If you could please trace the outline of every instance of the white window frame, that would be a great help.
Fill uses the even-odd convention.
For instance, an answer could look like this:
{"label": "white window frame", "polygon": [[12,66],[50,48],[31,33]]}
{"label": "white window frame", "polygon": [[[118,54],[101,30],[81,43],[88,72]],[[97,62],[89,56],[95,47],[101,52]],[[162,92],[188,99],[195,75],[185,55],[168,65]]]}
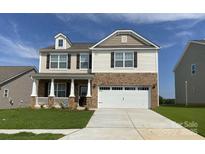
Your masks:
{"label": "white window frame", "polygon": [[[191,64],[191,75],[196,75],[197,68],[195,67],[198,65],[195,64]],[[193,65],[195,68],[195,73],[193,73]]]}
{"label": "white window frame", "polygon": [[[50,65],[49,63],[50,67],[48,68],[54,69],[58,69],[56,70],[60,69],[58,70],[64,70],[68,68],[68,55],[63,53],[52,53],[54,54],[50,54]],[[60,57],[61,55],[65,55],[66,57],[66,62],[65,60],[66,64],[66,67],[64,68],[60,68]],[[52,68],[51,65],[52,62],[57,62],[58,63],[57,68]],[[53,61],[51,60],[51,56],[55,56],[54,55],[58,56],[58,60],[57,61]]]}
{"label": "white window frame", "polygon": [[[9,89],[5,89],[4,90],[3,97],[6,98],[10,97],[9,96]],[[5,96],[6,93],[4,92],[7,90],[7,96]]]}
{"label": "white window frame", "polygon": [[[80,65],[80,70],[88,70],[89,68],[89,64],[90,66],[89,61],[90,61],[89,57],[90,59],[89,53],[80,53],[79,64],[80,62],[79,67]],[[88,57],[88,67],[86,68],[82,68],[81,65],[81,56],[83,55],[87,55]]]}
{"label": "white window frame", "polygon": [[[54,91],[55,97],[58,97],[58,93],[59,89],[58,91],[58,85],[60,84],[64,84],[65,86],[65,96],[64,97],[68,96],[67,95],[67,84],[64,82],[58,82],[54,83]],[[49,81],[48,88],[48,96],[50,92],[50,88],[51,84]],[[55,90],[55,88],[56,88],[56,89]]]}
{"label": "white window frame", "polygon": [[[58,47],[63,47],[64,45],[64,40],[62,39],[58,39]],[[62,41],[62,46],[59,45],[59,42]]]}
{"label": "white window frame", "polygon": [[[134,68],[134,53],[133,51],[116,51],[118,52],[114,52],[114,68]],[[125,60],[126,62],[125,55],[127,53],[132,53],[133,55],[132,63],[133,61],[132,65],[133,64],[131,67],[125,67]],[[117,67],[116,64],[116,54],[119,53],[123,53],[123,66],[121,67]],[[130,60],[131,60],[131,59],[130,58]]]}

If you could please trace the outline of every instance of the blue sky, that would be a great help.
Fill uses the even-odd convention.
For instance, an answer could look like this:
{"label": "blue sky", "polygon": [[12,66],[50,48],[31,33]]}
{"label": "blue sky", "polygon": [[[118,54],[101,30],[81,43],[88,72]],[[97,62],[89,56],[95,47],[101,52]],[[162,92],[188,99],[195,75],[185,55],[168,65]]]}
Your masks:
{"label": "blue sky", "polygon": [[97,42],[117,29],[131,29],[151,40],[160,46],[161,48],[159,55],[160,95],[167,98],[174,98],[174,78],[173,69],[177,61],[180,57],[184,49],[186,44],[189,40],[200,39],[205,39],[205,14],[0,14],[0,54],[1,52],[0,61],[0,65],[35,65],[38,69],[38,49],[44,47],[54,44],[54,35],[60,32],[65,34],[74,42]]}

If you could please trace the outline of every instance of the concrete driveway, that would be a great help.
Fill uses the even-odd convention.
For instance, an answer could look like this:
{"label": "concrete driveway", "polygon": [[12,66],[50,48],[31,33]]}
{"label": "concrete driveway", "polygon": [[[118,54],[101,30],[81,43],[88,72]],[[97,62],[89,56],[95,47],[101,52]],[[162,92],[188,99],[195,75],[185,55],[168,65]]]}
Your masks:
{"label": "concrete driveway", "polygon": [[186,129],[176,123],[161,115],[150,110],[142,109],[97,109],[87,125],[87,127],[64,137],[63,139],[70,139],[72,140],[77,139],[82,140],[84,139],[89,140],[93,140],[97,139],[101,140],[105,140],[109,139],[114,140],[126,139],[131,140],[135,140],[166,139],[202,139],[204,138]]}

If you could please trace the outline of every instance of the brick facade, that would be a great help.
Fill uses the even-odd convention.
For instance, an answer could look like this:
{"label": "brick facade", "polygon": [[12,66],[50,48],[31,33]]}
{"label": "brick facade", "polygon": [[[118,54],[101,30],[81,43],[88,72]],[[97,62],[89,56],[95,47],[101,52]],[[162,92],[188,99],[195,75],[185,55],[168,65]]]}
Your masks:
{"label": "brick facade", "polygon": [[[91,81],[91,93],[92,97],[87,98],[86,97],[87,107],[92,108],[97,108],[98,102],[98,87],[101,86],[150,86],[151,88],[151,108],[154,108],[158,106],[158,91],[157,78],[157,74],[155,73],[96,73],[98,74],[94,74],[94,78]],[[75,80],[75,88],[74,94],[75,92],[75,97],[69,98],[69,107],[73,108],[73,107],[77,105],[79,97],[79,87],[80,85],[84,85],[86,86],[88,81],[86,80]],[[45,82],[48,82],[48,80],[41,80],[39,81],[38,92],[38,96],[40,97],[44,97],[45,95]],[[71,82],[68,80],[62,80],[58,82]],[[57,82],[56,79],[55,82]]]}
{"label": "brick facade", "polygon": [[92,100],[90,104],[89,105],[90,108],[97,108],[98,100],[97,101],[98,95],[98,87],[101,86],[110,86],[114,85],[127,86],[133,86],[131,85],[140,86],[151,86],[151,108],[154,108],[158,106],[158,97],[157,78],[157,74],[155,73],[98,73],[97,75],[96,73],[92,81]]}

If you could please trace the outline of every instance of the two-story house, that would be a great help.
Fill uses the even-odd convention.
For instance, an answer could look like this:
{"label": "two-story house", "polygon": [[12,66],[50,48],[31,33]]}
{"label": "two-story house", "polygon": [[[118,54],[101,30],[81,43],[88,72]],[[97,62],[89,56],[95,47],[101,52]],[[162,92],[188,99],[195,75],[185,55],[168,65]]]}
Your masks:
{"label": "two-story house", "polygon": [[32,103],[37,109],[41,103],[42,104],[48,103],[49,106],[56,106],[60,102],[68,103],[68,107],[84,106],[86,105],[90,108],[153,108],[158,106],[158,53],[159,47],[155,44],[133,31],[131,30],[117,30],[97,43],[77,43],[70,41],[68,37],[61,33],[55,36],[55,45],[46,48],[40,49],[39,70],[38,74],[33,75]]}
{"label": "two-story house", "polygon": [[205,79],[205,40],[193,40],[189,42],[188,42],[186,47],[181,57],[176,65],[174,69],[175,81],[175,88],[176,104],[197,105],[204,105],[205,103],[205,91],[204,93]]}

